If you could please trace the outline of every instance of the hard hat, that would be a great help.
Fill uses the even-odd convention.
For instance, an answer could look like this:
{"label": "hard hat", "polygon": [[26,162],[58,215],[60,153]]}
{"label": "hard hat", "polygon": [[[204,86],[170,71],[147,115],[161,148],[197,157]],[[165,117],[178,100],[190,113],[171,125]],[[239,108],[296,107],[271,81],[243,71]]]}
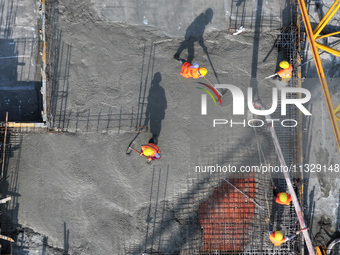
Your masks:
{"label": "hard hat", "polygon": [[279,65],[280,67],[284,69],[289,68],[289,63],[286,61],[281,61]]}
{"label": "hard hat", "polygon": [[283,237],[283,235],[281,231],[275,231],[275,240],[277,241],[281,241]]}
{"label": "hard hat", "polygon": [[146,156],[151,156],[153,152],[153,149],[149,147],[145,149],[144,148],[143,154]]}
{"label": "hard hat", "polygon": [[207,73],[208,72],[206,68],[202,67],[199,68],[199,73],[203,76],[205,76]]}
{"label": "hard hat", "polygon": [[279,198],[281,202],[286,202],[288,199],[287,194],[285,192],[281,192],[283,193],[280,193]]}

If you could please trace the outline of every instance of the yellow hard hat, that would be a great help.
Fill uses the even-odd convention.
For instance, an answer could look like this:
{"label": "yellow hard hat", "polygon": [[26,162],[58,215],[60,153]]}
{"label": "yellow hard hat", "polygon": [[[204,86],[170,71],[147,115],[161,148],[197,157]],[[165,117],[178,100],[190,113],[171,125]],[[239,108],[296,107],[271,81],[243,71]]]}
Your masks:
{"label": "yellow hard hat", "polygon": [[153,149],[149,147],[145,149],[144,149],[143,153],[144,155],[149,157],[150,156],[152,155],[153,151]]}
{"label": "yellow hard hat", "polygon": [[281,68],[285,69],[289,67],[289,63],[286,61],[281,61],[279,65]]}
{"label": "yellow hard hat", "polygon": [[199,73],[203,76],[205,76],[207,73],[208,72],[206,68],[202,67],[199,68]]}
{"label": "yellow hard hat", "polygon": [[282,240],[283,236],[283,235],[281,231],[275,231],[275,240],[280,241]]}
{"label": "yellow hard hat", "polygon": [[288,199],[287,194],[285,192],[281,192],[283,193],[280,193],[279,198],[281,202],[286,202]]}

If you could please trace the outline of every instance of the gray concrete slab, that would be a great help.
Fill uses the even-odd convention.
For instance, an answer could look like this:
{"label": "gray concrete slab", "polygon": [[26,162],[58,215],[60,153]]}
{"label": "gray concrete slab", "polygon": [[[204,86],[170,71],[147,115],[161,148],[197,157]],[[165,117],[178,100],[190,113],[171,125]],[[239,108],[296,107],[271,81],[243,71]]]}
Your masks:
{"label": "gray concrete slab", "polygon": [[[192,59],[209,68],[208,79],[214,83],[218,81],[238,85],[244,90],[251,85],[255,86],[261,98],[270,103],[271,88],[276,85],[270,81],[253,83],[251,78],[261,79],[276,72],[280,54],[272,47],[282,25],[282,17],[290,17],[286,1],[172,1],[163,2],[147,1],[92,1],[72,1],[60,0],[52,17],[55,54],[52,77],[53,91],[52,104],[53,126],[67,130],[65,134],[32,134],[20,136],[11,142],[17,147],[9,161],[8,180],[9,193],[16,193],[16,199],[8,205],[16,212],[19,225],[30,227],[48,238],[48,245],[61,248],[72,254],[126,254],[131,243],[141,245],[159,240],[171,240],[166,247],[172,252],[183,244],[172,233],[179,233],[171,228],[158,232],[149,224],[158,224],[157,220],[162,220],[160,205],[162,200],[170,201],[182,190],[186,190],[188,180],[198,177],[194,170],[193,165],[215,163],[240,165],[260,161],[257,143],[261,145],[268,157],[272,156],[271,139],[267,133],[255,134],[252,128],[228,128],[202,137],[200,132],[210,130],[210,123],[197,118],[198,109],[191,106],[199,101],[200,93],[195,82],[182,78],[179,74],[181,65],[172,58],[184,41],[187,28],[195,23],[199,28],[196,32],[204,31],[203,38],[209,55],[205,54],[198,40],[194,42]],[[136,133],[132,132],[134,128],[144,124],[157,129],[160,134],[158,140],[162,153],[162,159],[149,165],[137,154],[125,155],[126,148]],[[232,118],[231,108],[232,100],[229,93],[222,100],[226,108],[215,108],[213,113],[228,119]],[[209,8],[213,10],[212,22],[205,27],[201,22],[194,23],[197,17]],[[150,98],[163,99],[157,102],[153,120],[145,121]],[[139,134],[134,145],[137,149],[151,137],[151,132]],[[232,36],[233,29],[243,25],[246,29],[242,35]],[[180,228],[176,215],[169,219],[174,229]],[[180,56],[187,59],[189,52],[184,48]],[[319,144],[314,144],[311,150],[319,153]],[[330,158],[338,159],[332,149]],[[35,252],[33,247],[21,250]],[[331,182],[332,193],[337,184]],[[214,109],[210,101],[208,109]],[[148,240],[148,234],[156,238]],[[172,208],[165,208],[171,213]]]}
{"label": "gray concrete slab", "polygon": [[277,29],[281,26],[282,20],[282,16],[289,2],[283,1],[278,2],[274,1],[257,1],[214,0],[209,2],[200,0],[198,1],[191,0],[179,1],[164,1],[160,2],[150,1],[135,1],[131,0],[125,1],[120,1],[94,0],[94,6],[100,17],[112,22],[117,22],[140,26],[145,29],[149,29],[173,37],[183,37],[194,20],[199,23],[207,9],[211,8],[212,12],[211,22],[206,27],[206,32],[226,30],[243,26],[247,29],[254,30],[257,12],[258,8],[262,10],[261,15],[261,25],[264,30],[273,29]]}

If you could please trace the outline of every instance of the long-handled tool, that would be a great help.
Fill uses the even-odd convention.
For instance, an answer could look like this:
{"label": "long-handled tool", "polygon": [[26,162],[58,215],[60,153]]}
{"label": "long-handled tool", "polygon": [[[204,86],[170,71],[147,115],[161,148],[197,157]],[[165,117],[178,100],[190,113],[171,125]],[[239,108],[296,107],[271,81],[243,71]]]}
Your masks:
{"label": "long-handled tool", "polygon": [[265,79],[260,80],[263,81],[270,78],[274,77],[278,74],[276,73],[274,74],[269,76],[264,78]]}
{"label": "long-handled tool", "polygon": [[211,82],[204,76],[204,77],[210,85],[214,88],[215,88],[215,89],[219,94],[222,98],[224,96],[220,93],[222,92],[219,92]]}
{"label": "long-handled tool", "polygon": [[150,163],[152,159],[151,158],[146,156],[140,152],[135,149],[131,147],[129,147],[129,149],[137,153],[141,156],[145,157],[148,161],[148,163]]}
{"label": "long-handled tool", "polygon": [[218,78],[217,74],[211,60],[207,50],[205,50],[206,56],[207,54],[208,59],[213,71],[215,76],[218,83],[220,83],[219,79]]}
{"label": "long-handled tool", "polygon": [[143,129],[144,131],[145,129],[145,133],[148,129],[148,127],[146,126],[140,126],[138,130],[137,129],[137,133],[136,136],[132,139],[127,148],[126,153],[126,154],[130,154],[131,153],[131,149],[130,148],[135,141],[139,135],[140,133],[144,132]]}
{"label": "long-handled tool", "polygon": [[247,198],[249,200],[255,204],[255,205],[264,210],[266,209],[264,208],[260,205],[254,200],[248,196],[243,192],[239,189],[226,179],[224,178],[223,177],[224,181],[225,181],[234,188]]}

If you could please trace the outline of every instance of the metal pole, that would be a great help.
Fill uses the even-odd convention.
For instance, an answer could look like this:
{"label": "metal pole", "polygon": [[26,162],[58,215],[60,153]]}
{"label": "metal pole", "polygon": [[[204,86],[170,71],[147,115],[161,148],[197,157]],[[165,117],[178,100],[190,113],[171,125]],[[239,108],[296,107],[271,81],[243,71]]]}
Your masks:
{"label": "metal pole", "polygon": [[3,180],[3,176],[5,165],[5,157],[6,153],[5,155],[6,143],[7,132],[8,120],[8,112],[6,112],[6,116],[5,129],[4,139],[3,148],[2,163],[1,176],[1,181]]}

